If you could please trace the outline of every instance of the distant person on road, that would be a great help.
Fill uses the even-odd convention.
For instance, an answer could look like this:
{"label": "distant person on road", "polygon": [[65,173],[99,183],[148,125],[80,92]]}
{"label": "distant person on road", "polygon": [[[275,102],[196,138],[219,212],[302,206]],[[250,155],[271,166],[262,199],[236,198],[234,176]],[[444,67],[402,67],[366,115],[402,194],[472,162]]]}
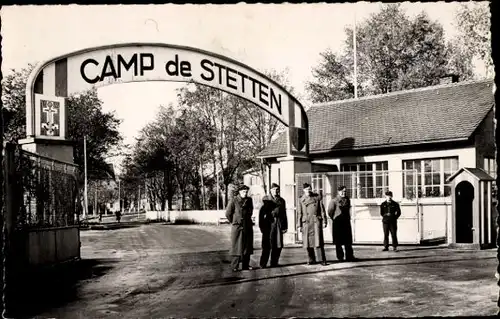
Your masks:
{"label": "distant person on road", "polygon": [[392,199],[393,194],[390,190],[385,193],[386,199],[380,206],[380,214],[382,217],[384,236],[384,241],[383,243],[384,247],[383,251],[389,251],[389,233],[391,234],[393,250],[398,252],[397,245],[398,247],[397,230],[397,219],[401,216],[401,212],[399,204]]}
{"label": "distant person on road", "polygon": [[254,268],[250,266],[250,257],[253,252],[253,224],[252,220],[253,208],[253,204],[252,200],[248,195],[249,188],[245,185],[243,185],[238,188],[238,194],[229,201],[226,211],[226,217],[232,226],[231,231],[231,244],[230,255],[233,257],[231,265],[233,271],[237,272],[240,261],[242,264],[242,270],[250,270]]}
{"label": "distant person on road", "polygon": [[118,209],[115,213],[117,222],[119,223],[121,219],[121,211],[119,210]]}
{"label": "distant person on road", "polygon": [[324,246],[323,228],[327,228],[327,218],[322,200],[318,194],[312,192],[312,188],[310,184],[306,183],[303,186],[303,195],[300,199],[297,207],[298,213],[298,231],[303,233],[303,247],[306,248],[308,255],[308,265],[316,264],[316,258],[315,249],[317,250],[317,254],[321,255],[322,265],[327,265],[326,256]]}
{"label": "distant person on road", "polygon": [[[333,243],[336,247],[336,256],[339,261],[355,261],[352,244],[352,237],[351,218],[350,213],[351,203],[349,198],[346,194],[346,187],[341,185],[338,189],[338,194],[330,202],[328,206],[328,214],[332,221],[332,233]],[[345,249],[345,255],[344,252],[343,245]]]}
{"label": "distant person on road", "polygon": [[260,261],[260,265],[262,268],[266,268],[270,256],[271,258],[270,267],[278,267],[279,259],[283,246],[283,234],[287,232],[288,225],[287,221],[285,200],[280,195],[280,188],[278,184],[272,183],[270,191],[270,195],[263,196],[263,205],[260,210],[258,224],[262,234],[262,253]]}

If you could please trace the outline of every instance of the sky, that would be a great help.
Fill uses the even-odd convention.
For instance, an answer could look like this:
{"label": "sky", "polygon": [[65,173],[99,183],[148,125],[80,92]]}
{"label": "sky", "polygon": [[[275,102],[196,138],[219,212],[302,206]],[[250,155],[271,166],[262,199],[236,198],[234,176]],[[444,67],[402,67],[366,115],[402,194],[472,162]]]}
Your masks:
{"label": "sky", "polygon": [[[115,43],[132,42],[159,42],[194,47],[220,54],[237,60],[260,71],[271,70],[288,70],[288,81],[298,93],[297,97],[305,104],[309,102],[304,89],[305,83],[312,79],[311,69],[320,62],[320,53],[329,48],[333,51],[340,51],[345,39],[344,27],[353,25],[355,19],[360,22],[379,10],[380,2],[360,2],[341,4],[276,4],[198,5],[169,5],[43,6],[4,6],[1,11],[2,25],[2,71],[26,67],[28,63],[40,62],[61,55],[84,48]],[[184,83],[158,82],[117,84],[97,89],[105,111],[114,111],[123,122],[120,127],[125,143],[132,144],[139,130],[154,118],[159,105],[176,101],[176,88],[183,87]],[[454,14],[459,2],[410,3],[406,1],[402,6],[411,17],[425,10],[431,19],[439,21],[445,29],[445,37],[449,39],[455,35]]]}

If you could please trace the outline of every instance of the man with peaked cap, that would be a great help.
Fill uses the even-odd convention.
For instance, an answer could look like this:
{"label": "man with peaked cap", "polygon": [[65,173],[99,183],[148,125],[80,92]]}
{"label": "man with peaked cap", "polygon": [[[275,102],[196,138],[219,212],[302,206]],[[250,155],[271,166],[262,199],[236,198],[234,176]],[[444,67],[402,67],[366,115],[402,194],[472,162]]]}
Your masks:
{"label": "man with peaked cap", "polygon": [[321,198],[318,194],[312,192],[312,187],[307,182],[303,186],[303,195],[300,199],[297,207],[298,215],[298,232],[302,231],[303,247],[306,248],[308,255],[308,264],[311,265],[316,263],[316,259],[315,248],[322,259],[322,265],[327,265],[326,257],[324,247],[323,228],[327,228],[327,219],[324,207]]}
{"label": "man with peaked cap", "polygon": [[[353,240],[352,239],[351,216],[350,215],[351,203],[349,198],[346,194],[346,187],[341,185],[338,189],[338,193],[336,197],[332,198],[328,206],[328,214],[332,221],[332,233],[333,243],[336,247],[336,256],[339,261],[344,261],[344,256],[346,261],[355,261],[352,245]],[[344,253],[343,246],[345,249],[345,255]]]}
{"label": "man with peaked cap", "polygon": [[380,206],[380,214],[382,217],[384,236],[384,241],[383,243],[384,247],[383,251],[389,251],[389,233],[391,233],[393,250],[397,251],[398,242],[397,235],[397,219],[401,216],[401,212],[399,204],[392,199],[393,194],[390,190],[385,193],[386,199]]}
{"label": "man with peaked cap", "polygon": [[283,234],[287,232],[288,222],[287,224],[286,208],[286,204],[284,199],[280,197],[280,188],[278,184],[272,183],[270,190],[270,195],[263,196],[263,204],[260,210],[258,224],[262,234],[262,253],[260,261],[260,266],[263,268],[267,267],[270,254],[271,258],[270,267],[277,267],[282,248],[283,248]]}
{"label": "man with peaked cap", "polygon": [[231,244],[230,255],[233,257],[231,265],[233,271],[238,271],[238,267],[240,262],[242,263],[242,270],[250,270],[254,268],[250,266],[250,257],[253,252],[253,224],[252,220],[253,208],[253,204],[252,200],[248,195],[249,188],[245,185],[243,185],[238,188],[238,194],[233,197],[228,203],[226,211],[226,216],[231,225]]}

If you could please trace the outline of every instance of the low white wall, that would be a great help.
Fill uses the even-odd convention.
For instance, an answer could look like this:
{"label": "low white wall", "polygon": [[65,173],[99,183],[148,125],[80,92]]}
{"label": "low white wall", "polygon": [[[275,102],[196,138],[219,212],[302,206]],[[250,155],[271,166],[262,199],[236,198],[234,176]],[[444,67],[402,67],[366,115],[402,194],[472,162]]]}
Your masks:
{"label": "low white wall", "polygon": [[[351,223],[353,232],[353,242],[357,244],[369,244],[378,243],[382,244],[383,240],[383,229],[382,218],[380,215],[380,207],[378,203],[364,203],[353,201],[353,210]],[[420,241],[420,236],[418,226],[418,216],[416,206],[414,203],[400,203],[401,211],[402,212],[401,216],[398,220],[398,242],[402,244],[418,244]]]}
{"label": "low white wall", "polygon": [[[418,211],[416,201],[404,201],[400,202],[402,214],[398,221],[398,241],[402,244],[419,244],[423,240],[443,239],[447,236],[448,216],[451,210],[451,198],[426,198],[419,200]],[[353,242],[357,244],[382,244],[383,240],[383,231],[382,218],[380,215],[380,204],[384,199],[362,200],[357,200],[352,200],[351,223],[353,234]],[[331,243],[332,239],[331,220],[329,219],[328,227],[324,231],[325,243]],[[302,240],[301,234],[298,234],[299,241]]]}
{"label": "low white wall", "polygon": [[422,214],[422,240],[429,240],[443,238],[447,238],[448,217],[451,212],[451,200],[444,201],[432,203],[423,203],[419,205],[420,214]]}
{"label": "low white wall", "polygon": [[165,211],[146,211],[146,219],[153,220],[161,220],[159,219],[167,220],[170,215],[170,221],[174,222],[177,220],[191,220],[198,223],[212,223],[216,224],[220,218],[225,218],[225,210],[195,210],[191,211],[171,211],[168,213]]}

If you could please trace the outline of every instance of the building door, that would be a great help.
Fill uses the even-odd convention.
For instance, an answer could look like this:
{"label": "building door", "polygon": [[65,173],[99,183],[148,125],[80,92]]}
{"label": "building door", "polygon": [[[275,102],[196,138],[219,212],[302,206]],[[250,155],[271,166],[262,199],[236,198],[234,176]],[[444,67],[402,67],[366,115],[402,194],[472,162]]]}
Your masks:
{"label": "building door", "polygon": [[455,211],[456,223],[456,243],[473,243],[473,210],[474,188],[468,181],[464,181],[459,183],[456,187],[455,191],[456,199]]}

